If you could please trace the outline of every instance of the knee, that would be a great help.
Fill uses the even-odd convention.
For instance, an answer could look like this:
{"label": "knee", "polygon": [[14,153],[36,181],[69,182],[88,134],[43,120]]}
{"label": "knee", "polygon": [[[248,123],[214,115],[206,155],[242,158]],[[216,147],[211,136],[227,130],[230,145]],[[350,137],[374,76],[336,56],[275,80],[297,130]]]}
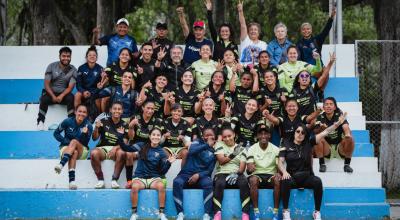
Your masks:
{"label": "knee", "polygon": [[132,183],[131,192],[136,193],[140,190],[140,186],[136,183],[134,183],[136,182]]}
{"label": "knee", "polygon": [[253,189],[258,189],[259,181],[257,177],[255,176],[251,176],[249,180],[250,188]]}
{"label": "knee", "polygon": [[154,188],[160,192],[165,192],[165,188],[163,183],[161,182],[163,181],[158,181],[155,186],[156,187]]}
{"label": "knee", "polygon": [[314,188],[322,188],[322,181],[319,177],[315,176],[314,175],[313,182]]}
{"label": "knee", "polygon": [[116,160],[124,160],[126,156],[126,152],[125,152],[121,150],[117,150],[116,155]]}
{"label": "knee", "polygon": [[219,189],[223,188],[221,189],[225,188],[226,183],[225,178],[217,178],[214,183],[215,185],[215,189]]}
{"label": "knee", "polygon": [[183,188],[184,182],[183,183],[182,179],[175,178],[173,182],[173,187]]}
{"label": "knee", "polygon": [[100,158],[100,154],[98,150],[96,149],[95,149],[91,151],[90,154],[91,160],[98,160]]}
{"label": "knee", "polygon": [[77,99],[81,99],[82,97],[82,93],[80,92],[76,92],[75,97]]}
{"label": "knee", "polygon": [[78,157],[78,151],[76,150],[74,150],[72,154],[72,159],[77,159]]}

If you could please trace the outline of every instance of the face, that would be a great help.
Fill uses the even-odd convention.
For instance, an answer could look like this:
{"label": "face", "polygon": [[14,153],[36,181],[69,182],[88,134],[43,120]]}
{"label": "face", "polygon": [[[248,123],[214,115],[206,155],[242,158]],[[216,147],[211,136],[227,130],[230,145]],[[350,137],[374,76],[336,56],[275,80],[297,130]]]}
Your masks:
{"label": "face", "polygon": [[89,51],[89,52],[86,57],[87,62],[90,63],[95,63],[97,60],[97,53],[94,51]]}
{"label": "face", "polygon": [[262,144],[268,144],[269,140],[270,140],[271,134],[269,132],[265,131],[261,131],[257,133],[257,138],[261,145]]}
{"label": "face", "polygon": [[124,36],[128,34],[128,25],[125,24],[125,23],[121,23],[116,26],[117,34],[120,36]]}
{"label": "face", "polygon": [[224,53],[224,59],[223,59],[226,64],[229,64],[234,62],[235,58],[234,53],[232,51],[228,50]]}
{"label": "face", "polygon": [[71,53],[62,52],[60,56],[59,57],[61,64],[65,66],[69,65],[71,61]]}
{"label": "face", "polygon": [[286,38],[287,34],[287,32],[285,28],[284,27],[280,27],[276,29],[275,34],[275,35],[278,40],[282,40]]}
{"label": "face", "polygon": [[223,26],[222,28],[221,26],[220,32],[220,36],[222,40],[229,40],[230,36],[231,35],[230,30],[227,26]]}
{"label": "face", "polygon": [[289,116],[294,116],[296,115],[298,110],[298,106],[296,102],[292,101],[288,101],[286,104],[285,109]]}
{"label": "face", "polygon": [[192,73],[187,71],[188,72],[186,72],[183,74],[181,79],[183,84],[188,85],[192,85],[194,81],[194,79]]}
{"label": "face", "polygon": [[298,127],[295,131],[294,137],[297,142],[302,142],[304,140],[305,136],[305,132],[302,127]]}
{"label": "face", "polygon": [[131,60],[130,55],[128,50],[125,49],[121,51],[119,55],[119,58],[121,62],[126,63],[127,63]]}
{"label": "face", "polygon": [[289,62],[296,62],[298,57],[298,54],[296,49],[294,48],[290,48],[287,55],[288,55],[288,58]]}
{"label": "face", "polygon": [[130,85],[132,84],[133,76],[132,78],[132,73],[128,72],[125,72],[122,77],[122,83],[125,85]]}
{"label": "face", "polygon": [[336,109],[335,103],[331,100],[326,100],[323,104],[323,108],[326,113],[328,114],[332,114]]}
{"label": "face", "polygon": [[205,113],[206,114],[212,114],[214,110],[215,106],[215,104],[213,100],[211,99],[205,99],[207,100],[203,101],[202,109]]}
{"label": "face", "polygon": [[268,65],[270,61],[270,59],[267,53],[261,53],[259,57],[258,56],[259,60],[259,63],[262,65]]}
{"label": "face", "polygon": [[215,140],[215,135],[212,129],[206,129],[203,133],[203,138],[206,143],[208,140]]}
{"label": "face", "polygon": [[259,29],[257,25],[251,25],[248,30],[248,34],[250,39],[253,40],[257,40],[259,37],[260,33]]}
{"label": "face", "polygon": [[311,25],[306,25],[301,28],[301,33],[304,38],[308,38],[310,37],[312,33],[312,29]]}
{"label": "face", "polygon": [[183,58],[183,56],[181,55],[183,55],[181,50],[178,48],[172,48],[170,54],[171,52],[171,58],[174,63],[180,63]]}
{"label": "face", "polygon": [[249,100],[248,100],[245,106],[246,112],[251,114],[255,113],[258,109],[258,105],[256,101],[257,100],[251,99]]}
{"label": "face", "polygon": [[179,109],[172,110],[171,113],[172,119],[176,120],[180,120],[183,114],[183,112],[182,108],[177,108]]}
{"label": "face", "polygon": [[162,134],[161,134],[160,130],[156,129],[154,130],[153,130],[150,134],[149,138],[151,143],[155,145],[157,145],[161,142],[161,138]]}
{"label": "face", "polygon": [[153,49],[152,46],[148,45],[146,45],[142,47],[141,50],[143,58],[143,59],[147,60],[151,59],[153,53]]}
{"label": "face", "polygon": [[154,113],[154,107],[155,109],[154,103],[150,103],[152,102],[148,103],[144,106],[142,107],[143,113],[144,116],[148,117],[152,117]]}
{"label": "face", "polygon": [[268,71],[268,73],[267,71],[264,75],[264,81],[266,85],[275,85],[276,83],[276,78],[273,72]]}
{"label": "face", "polygon": [[210,58],[211,54],[211,50],[209,46],[207,45],[203,45],[201,48],[199,53],[200,53],[201,58],[206,58],[206,59]]}
{"label": "face", "polygon": [[200,41],[203,40],[205,34],[205,30],[203,28],[199,27],[195,27],[194,29],[193,27],[193,33],[195,37],[195,39]]}
{"label": "face", "polygon": [[75,111],[75,113],[76,121],[80,122],[84,120],[87,116],[87,108],[84,106],[79,106]]}
{"label": "face", "polygon": [[122,105],[118,104],[113,104],[111,108],[111,111],[110,111],[113,118],[120,118],[123,112],[123,108]]}
{"label": "face", "polygon": [[156,82],[156,86],[160,88],[165,88],[165,87],[167,84],[167,78],[164,76],[158,76],[155,81]]}
{"label": "face", "polygon": [[241,84],[243,88],[250,88],[253,82],[253,80],[250,74],[243,74],[241,78]]}
{"label": "face", "polygon": [[219,86],[223,84],[224,78],[223,74],[221,72],[217,72],[213,75],[212,80],[213,84]]}
{"label": "face", "polygon": [[222,139],[225,144],[229,146],[234,146],[235,144],[235,134],[232,130],[226,129],[224,131],[223,129],[222,135]]}
{"label": "face", "polygon": [[168,31],[167,29],[159,28],[161,29],[156,29],[156,33],[158,37],[162,39],[165,38],[166,38],[167,34],[168,36]]}
{"label": "face", "polygon": [[301,86],[308,86],[310,83],[310,74],[308,72],[304,71],[300,73],[299,76],[299,82]]}

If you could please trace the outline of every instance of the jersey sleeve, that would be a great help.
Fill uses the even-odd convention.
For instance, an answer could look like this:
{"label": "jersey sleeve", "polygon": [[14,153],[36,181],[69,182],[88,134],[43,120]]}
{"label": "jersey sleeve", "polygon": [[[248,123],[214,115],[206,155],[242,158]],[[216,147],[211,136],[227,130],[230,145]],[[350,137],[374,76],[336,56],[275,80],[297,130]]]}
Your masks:
{"label": "jersey sleeve", "polygon": [[110,38],[111,40],[112,35],[106,35],[104,36],[99,39],[100,43],[100,46],[104,45],[108,45]]}
{"label": "jersey sleeve", "polygon": [[254,147],[250,147],[247,152],[246,155],[246,162],[249,163],[253,163],[255,162],[254,157]]}
{"label": "jersey sleeve", "polygon": [[216,144],[215,149],[215,153],[213,154],[217,155],[222,154],[224,155],[224,152],[223,147],[220,141],[219,140]]}
{"label": "jersey sleeve", "polygon": [[190,31],[188,35],[185,40],[185,44],[186,44],[190,41],[196,40],[195,39],[195,38],[194,34]]}
{"label": "jersey sleeve", "polygon": [[75,84],[76,83],[76,79],[78,72],[77,74],[77,70],[78,69],[74,68],[70,71],[72,71],[72,75],[70,79],[69,84]]}
{"label": "jersey sleeve", "polygon": [[52,78],[52,64],[49,64],[46,69],[45,76],[45,80],[51,80]]}

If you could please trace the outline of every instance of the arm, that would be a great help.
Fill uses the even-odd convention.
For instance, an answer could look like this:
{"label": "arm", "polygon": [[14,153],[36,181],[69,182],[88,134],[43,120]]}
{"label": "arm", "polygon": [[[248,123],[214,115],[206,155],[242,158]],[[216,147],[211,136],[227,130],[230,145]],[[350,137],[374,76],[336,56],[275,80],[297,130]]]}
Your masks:
{"label": "arm", "polygon": [[145,84],[144,84],[140,92],[139,97],[139,101],[140,99],[143,104],[146,100],[147,98],[147,94],[146,96],[148,89],[148,87],[149,89],[152,85],[150,81],[149,81]]}
{"label": "arm", "polygon": [[193,155],[197,154],[201,152],[209,147],[207,143],[191,142],[193,143],[189,146],[188,155]]}
{"label": "arm", "polygon": [[315,140],[317,144],[319,143],[321,139],[325,137],[330,133],[335,130],[341,125],[343,124],[347,115],[346,111],[344,114],[340,116],[338,121],[336,122],[331,126],[327,128],[323,131],[315,136]]}
{"label": "arm", "polygon": [[310,64],[309,63],[306,67],[307,71],[309,71],[313,76],[317,75],[315,74],[319,72],[322,70],[322,66],[320,56],[318,53],[314,52],[313,55],[314,59],[316,60],[316,64],[315,66]]}
{"label": "arm", "polygon": [[252,73],[253,79],[253,84],[252,91],[253,93],[257,93],[259,90],[259,82],[258,73],[256,69],[254,68],[252,68],[250,72]]}
{"label": "arm", "polygon": [[61,135],[61,133],[65,130],[66,126],[66,124],[65,120],[57,127],[56,131],[55,129],[53,135],[54,136],[56,140],[60,142],[62,144],[70,143],[68,142],[71,141],[67,138]]}
{"label": "arm", "polygon": [[212,14],[212,4],[211,0],[207,0],[205,3],[207,10],[207,18],[210,31],[211,37],[214,43],[214,45],[217,41],[218,35],[216,29],[214,25]]}
{"label": "arm", "polygon": [[215,160],[213,157],[209,162],[208,164],[210,165],[207,167],[207,170],[199,172],[199,177],[202,178],[207,176],[211,176],[212,173],[214,169],[215,165]]}
{"label": "arm", "polygon": [[83,84],[82,79],[82,73],[79,71],[78,71],[76,79],[76,87],[79,92],[82,93],[85,91],[83,87],[82,86],[82,82]]}
{"label": "arm", "polygon": [[268,110],[264,110],[263,113],[263,115],[265,118],[266,119],[276,126],[280,124],[280,122],[279,118],[276,117],[271,114],[270,114]]}
{"label": "arm", "polygon": [[100,45],[101,43],[99,39],[100,38],[99,34],[100,36],[100,26],[98,26],[94,28],[92,32],[93,32],[92,40],[92,44],[95,45]]}
{"label": "arm", "polygon": [[306,121],[308,125],[309,124],[315,119],[316,119],[321,112],[321,109],[320,108],[316,108],[318,109],[306,117]]}
{"label": "arm", "polygon": [[317,82],[318,86],[323,91],[326,86],[329,79],[329,74],[330,70],[334,63],[336,59],[335,53],[331,54],[330,52],[330,59],[328,65],[324,68],[323,69],[322,75],[320,77]]}
{"label": "arm", "polygon": [[321,32],[318,36],[318,37],[321,41],[319,42],[322,48],[322,45],[325,39],[329,34],[331,27],[332,29],[333,20],[336,14],[336,9],[337,8],[333,7],[329,18],[326,24]]}
{"label": "arm", "polygon": [[56,97],[51,88],[50,83],[51,80],[45,80],[44,82],[44,86],[47,93],[47,95],[48,93],[53,100],[56,98]]}
{"label": "arm", "polygon": [[243,41],[248,35],[247,31],[247,27],[243,10],[243,3],[240,1],[239,1],[237,6],[239,18],[240,26],[240,40]]}
{"label": "arm", "polygon": [[185,16],[184,12],[184,8],[183,7],[179,7],[176,9],[178,14],[179,19],[183,34],[185,38],[189,35],[189,29]]}
{"label": "arm", "polygon": [[238,77],[237,72],[233,72],[232,77],[230,80],[229,85],[229,90],[232,94],[234,93],[236,88],[236,84],[235,83]]}
{"label": "arm", "polygon": [[282,178],[284,179],[288,179],[290,178],[290,174],[286,171],[285,165],[284,167],[285,162],[285,158],[281,156],[280,156],[278,160],[278,168],[279,170],[282,174]]}

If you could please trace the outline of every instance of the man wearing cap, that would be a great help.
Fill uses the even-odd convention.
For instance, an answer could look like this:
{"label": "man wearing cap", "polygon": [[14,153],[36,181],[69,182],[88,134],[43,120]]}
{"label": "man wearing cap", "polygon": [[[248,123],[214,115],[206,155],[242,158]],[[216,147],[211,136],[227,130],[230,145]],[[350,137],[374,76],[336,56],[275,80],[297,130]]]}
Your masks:
{"label": "man wearing cap", "polygon": [[257,138],[259,142],[254,144],[248,149],[247,156],[247,172],[249,176],[248,178],[250,186],[250,197],[252,201],[254,209],[254,219],[259,220],[260,218],[260,213],[258,207],[258,188],[274,188],[274,199],[273,220],[278,219],[279,197],[280,190],[279,179],[277,175],[277,161],[279,153],[279,148],[271,143],[269,141],[271,137],[271,131],[269,127],[264,124],[260,124],[257,129]]}
{"label": "man wearing cap", "polygon": [[136,41],[132,36],[128,35],[129,28],[129,24],[128,19],[122,18],[117,21],[116,26],[116,33],[109,35],[104,36],[100,38],[99,33],[100,35],[100,28],[99,26],[93,29],[93,38],[92,43],[95,45],[107,45],[108,53],[107,66],[111,65],[113,62],[118,60],[119,55],[121,48],[128,48],[131,52],[134,57],[138,57],[139,54]]}
{"label": "man wearing cap", "polygon": [[152,58],[157,60],[157,55],[160,51],[161,48],[163,48],[167,55],[163,60],[163,61],[171,59],[170,58],[170,56],[169,56],[171,48],[175,45],[174,44],[171,40],[167,38],[168,34],[168,28],[167,23],[162,23],[158,22],[156,26],[156,37],[147,41],[153,45],[153,54]]}
{"label": "man wearing cap", "polygon": [[185,16],[183,7],[179,7],[176,9],[177,11],[185,39],[185,45],[184,58],[183,58],[186,63],[191,64],[195,61],[199,60],[200,58],[200,53],[199,55],[200,48],[204,45],[208,44],[212,50],[213,46],[212,41],[206,38],[205,37],[205,24],[203,21],[199,20],[194,22],[193,27],[193,32],[190,32]]}

